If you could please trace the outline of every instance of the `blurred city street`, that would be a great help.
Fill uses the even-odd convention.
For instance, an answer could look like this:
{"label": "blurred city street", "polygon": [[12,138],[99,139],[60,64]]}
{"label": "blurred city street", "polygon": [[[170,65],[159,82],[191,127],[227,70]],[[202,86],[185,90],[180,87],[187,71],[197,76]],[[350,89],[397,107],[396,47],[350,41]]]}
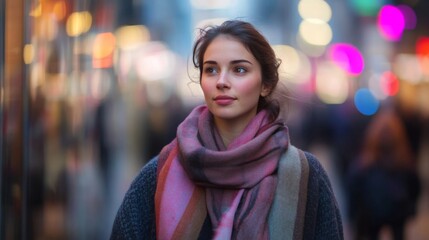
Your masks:
{"label": "blurred city street", "polygon": [[292,144],[317,156],[327,172],[340,208],[346,240],[375,239],[388,240],[398,239],[401,229],[405,240],[429,240],[429,0],[152,0],[0,0],[0,155],[0,239],[108,239],[116,213],[129,186],[142,167],[176,136],[176,128],[194,107],[205,102],[199,83],[199,73],[192,63],[192,47],[200,29],[230,19],[240,19],[251,22],[267,37],[281,63],[279,70],[280,82],[288,91],[286,112],[281,113],[289,129]]}

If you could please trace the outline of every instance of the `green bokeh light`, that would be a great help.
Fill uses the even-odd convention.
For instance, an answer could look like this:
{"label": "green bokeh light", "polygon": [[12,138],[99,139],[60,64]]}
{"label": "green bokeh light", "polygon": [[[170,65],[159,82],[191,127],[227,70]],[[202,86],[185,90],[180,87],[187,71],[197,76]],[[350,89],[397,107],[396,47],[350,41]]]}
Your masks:
{"label": "green bokeh light", "polygon": [[387,0],[349,0],[353,9],[355,10],[358,15],[367,16],[376,16],[378,12],[382,6],[389,3],[391,1]]}

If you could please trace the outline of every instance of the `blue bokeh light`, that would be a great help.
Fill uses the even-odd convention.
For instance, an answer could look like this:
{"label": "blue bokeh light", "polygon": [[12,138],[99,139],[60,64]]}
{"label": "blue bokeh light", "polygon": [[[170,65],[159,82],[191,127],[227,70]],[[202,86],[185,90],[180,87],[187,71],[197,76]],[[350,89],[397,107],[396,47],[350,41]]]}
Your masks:
{"label": "blue bokeh light", "polygon": [[378,99],[373,95],[369,89],[364,88],[357,90],[355,94],[354,101],[355,105],[359,112],[363,114],[368,116],[372,115],[376,113],[379,107],[380,103]]}

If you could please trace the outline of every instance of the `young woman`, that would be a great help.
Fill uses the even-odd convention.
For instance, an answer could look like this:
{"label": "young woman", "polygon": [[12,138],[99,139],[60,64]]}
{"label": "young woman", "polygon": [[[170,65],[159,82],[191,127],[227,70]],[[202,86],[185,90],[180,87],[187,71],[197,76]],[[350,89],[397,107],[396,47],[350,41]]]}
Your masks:
{"label": "young woman", "polygon": [[327,175],[315,157],[309,153],[299,150],[290,144],[287,127],[279,117],[280,104],[271,96],[279,81],[278,72],[279,64],[271,47],[264,37],[250,23],[234,20],[203,30],[195,44],[193,53],[194,65],[200,70],[200,81],[206,104],[195,108],[178,127],[176,139],[162,149],[159,155],[146,164],[129,189],[117,214],[111,235],[112,239],[290,239],[343,239],[342,224],[337,204]]}

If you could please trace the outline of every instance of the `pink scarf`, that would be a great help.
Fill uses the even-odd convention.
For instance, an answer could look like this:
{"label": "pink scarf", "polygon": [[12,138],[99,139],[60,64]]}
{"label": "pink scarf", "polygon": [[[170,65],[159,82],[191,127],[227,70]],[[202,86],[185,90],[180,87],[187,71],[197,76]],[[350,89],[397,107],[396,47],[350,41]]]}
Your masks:
{"label": "pink scarf", "polygon": [[225,147],[213,123],[213,118],[206,106],[200,106],[195,108],[178,128],[176,139],[162,150],[159,157],[157,187],[155,197],[156,229],[158,239],[197,239],[208,212],[214,229],[214,239],[268,239],[269,235],[268,219],[271,205],[273,201],[277,184],[277,176],[276,172],[280,157],[287,149],[289,143],[287,129],[282,121],[269,122],[267,113],[263,110],[256,115],[241,134],[229,146]]}

